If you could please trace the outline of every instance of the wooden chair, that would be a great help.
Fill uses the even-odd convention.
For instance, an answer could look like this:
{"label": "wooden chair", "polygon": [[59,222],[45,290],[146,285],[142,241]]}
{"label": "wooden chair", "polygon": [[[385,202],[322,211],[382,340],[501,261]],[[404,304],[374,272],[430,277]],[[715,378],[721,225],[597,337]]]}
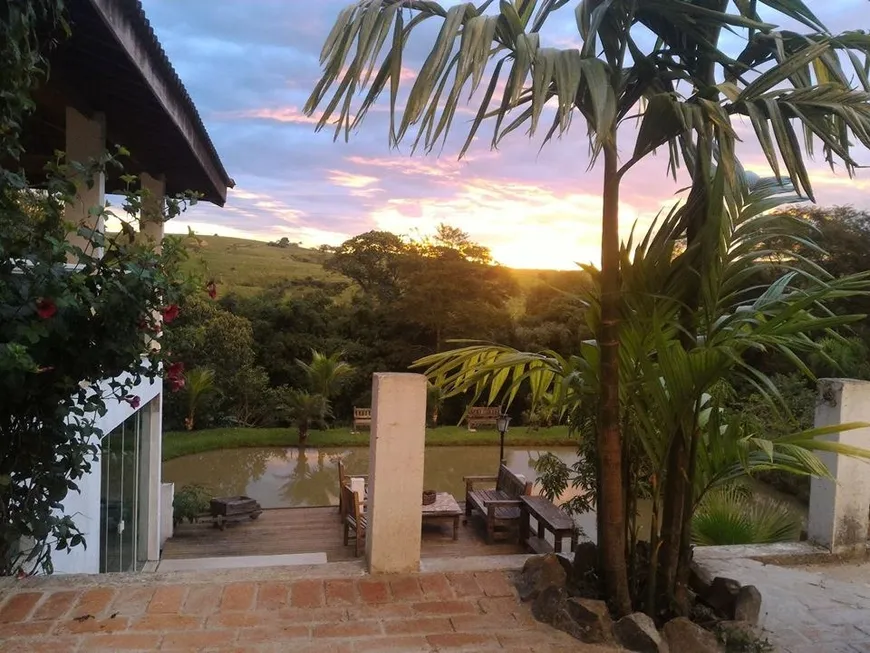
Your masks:
{"label": "wooden chair", "polygon": [[343,541],[345,546],[349,545],[350,531],[354,530],[355,546],[355,556],[359,557],[361,553],[361,545],[365,538],[366,534],[367,523],[366,516],[361,508],[358,494],[354,492],[346,485],[341,485],[341,492],[344,505],[348,507],[342,518],[343,522]]}
{"label": "wooden chair", "polygon": [[[463,477],[466,484],[466,515],[470,517],[475,509],[484,515],[487,530],[486,539],[487,544],[492,543],[496,537],[507,539],[514,535],[519,536],[522,503],[519,497],[531,495],[532,483],[521,480],[503,464],[499,466],[498,476],[475,476]],[[474,489],[474,483],[491,483],[496,482],[495,489]]]}
{"label": "wooden chair", "polygon": [[[342,488],[346,486],[350,488],[350,476],[346,474],[346,473],[343,461],[339,460],[338,463],[339,487]],[[343,519],[346,511],[346,505],[344,502],[344,496],[341,491],[339,494],[339,513]],[[367,484],[368,475],[358,474],[352,475],[357,478],[361,478],[365,479]]]}
{"label": "wooden chair", "polygon": [[354,407],[353,420],[353,432],[358,432],[360,426],[367,426],[371,429],[372,413],[371,408],[360,408]]}

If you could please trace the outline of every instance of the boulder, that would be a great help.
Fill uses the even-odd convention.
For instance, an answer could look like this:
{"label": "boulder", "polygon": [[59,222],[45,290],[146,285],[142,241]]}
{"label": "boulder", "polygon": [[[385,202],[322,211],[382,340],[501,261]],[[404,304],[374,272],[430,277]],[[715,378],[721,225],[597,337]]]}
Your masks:
{"label": "boulder", "polygon": [[566,573],[555,554],[547,554],[543,556],[536,556],[528,559],[524,566],[517,584],[519,596],[522,601],[535,600],[546,588],[553,587],[564,589],[567,579]]}
{"label": "boulder", "polygon": [[668,644],[663,640],[654,623],[645,613],[633,613],[618,620],[613,627],[613,633],[620,646],[637,653],[668,653]]}
{"label": "boulder", "polygon": [[568,598],[566,606],[567,612],[578,626],[583,634],[578,638],[587,643],[602,643],[610,640],[613,624],[607,605],[603,601],[581,598]]}
{"label": "boulder", "polygon": [[703,596],[708,592],[713,580],[712,574],[696,562],[692,562],[690,565],[689,588],[698,595]]}
{"label": "boulder", "polygon": [[663,630],[664,635],[670,649],[676,652],[709,653],[718,653],[722,650],[714,634],[702,628],[685,617],[678,617],[666,623]]}
{"label": "boulder", "polygon": [[543,588],[534,599],[531,606],[531,610],[534,617],[539,621],[544,623],[553,624],[559,612],[564,610],[566,605],[567,595],[565,588],[553,585]]}
{"label": "boulder", "polygon": [[719,621],[716,626],[726,644],[730,641],[737,642],[746,642],[755,641],[761,639],[763,634],[760,628],[746,622],[733,620]]}
{"label": "boulder", "polygon": [[704,602],[726,619],[733,619],[736,600],[741,586],[739,582],[725,577],[715,577],[706,593],[702,595]]}
{"label": "boulder", "polygon": [[752,585],[747,585],[740,588],[735,600],[734,619],[748,623],[754,626],[758,625],[761,610],[762,598],[758,589]]}

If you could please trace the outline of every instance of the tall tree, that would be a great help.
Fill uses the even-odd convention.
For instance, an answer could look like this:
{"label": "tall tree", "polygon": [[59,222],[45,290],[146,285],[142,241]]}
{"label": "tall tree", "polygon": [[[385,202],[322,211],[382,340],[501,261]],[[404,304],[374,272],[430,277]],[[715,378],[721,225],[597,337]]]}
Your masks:
{"label": "tall tree", "polygon": [[[409,0],[364,0],[343,10],[322,49],[324,73],[304,108],[311,115],[323,105],[318,127],[334,122],[336,136],[349,136],[387,85],[390,98],[390,143],[396,145],[418,127],[412,143],[430,150],[445,140],[462,97],[479,97],[479,107],[459,156],[465,153],[484,120],[495,120],[492,144],[523,125],[534,135],[548,101],[554,99],[555,116],[543,140],[568,131],[575,110],[584,118],[593,164],[603,159],[600,315],[594,329],[599,353],[598,460],[598,535],[608,596],[618,615],[631,610],[625,559],[625,503],[619,396],[619,194],[622,178],[639,161],[659,147],[668,145],[673,170],[684,163],[696,182],[680,232],[689,236],[695,261],[704,260],[693,234],[701,233],[714,154],[724,166],[728,188],[737,187],[732,114],[747,115],[777,176],[780,158],[797,189],[813,195],[791,119],[799,119],[809,137],[819,137],[828,156],[843,159],[851,171],[850,132],[863,143],[870,143],[870,116],[866,94],[852,91],[834,50],[855,49],[866,58],[868,36],[851,33],[834,40],[801,0],[736,2],[736,12],[728,13],[729,3],[694,0],[588,0],[574,3],[581,48],[541,48],[540,32],[553,14],[570,0],[502,0],[496,12],[493,0],[444,8],[436,2]],[[441,20],[440,31],[406,98],[400,94],[402,59],[416,29],[434,17]],[[813,30],[808,38],[789,32],[777,32],[757,16],[756,5],[767,6]],[[748,33],[748,47],[735,59],[718,49],[718,35],[724,27]],[[617,144],[622,124],[640,113],[641,119],[632,155],[620,162]],[[857,53],[849,56],[866,89],[867,76]],[[681,528],[675,527],[669,541],[684,550]],[[687,451],[698,441],[695,434],[685,433],[681,447]],[[668,516],[675,526],[686,521],[682,510]],[[762,73],[754,68],[773,59],[776,65]],[[354,108],[354,96],[368,85],[360,103]],[[675,466],[685,466],[686,455],[675,456]],[[725,84],[715,84],[719,69],[725,74]],[[736,205],[736,191],[731,190],[729,202]],[[329,101],[326,94],[337,83],[337,88]],[[501,100],[493,98],[501,82]],[[668,556],[678,561],[671,545]],[[698,294],[689,288],[687,298]]]}

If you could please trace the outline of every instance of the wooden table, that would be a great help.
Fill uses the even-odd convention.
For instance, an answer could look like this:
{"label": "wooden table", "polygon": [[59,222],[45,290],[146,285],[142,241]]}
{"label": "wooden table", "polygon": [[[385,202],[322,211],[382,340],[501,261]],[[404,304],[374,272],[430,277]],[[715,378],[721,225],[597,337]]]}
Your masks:
{"label": "wooden table", "polygon": [[463,513],[457,501],[450,493],[444,492],[437,492],[435,502],[427,505],[422,505],[422,516],[423,522],[430,522],[453,521],[453,540],[458,540],[458,531],[460,518]]}
{"label": "wooden table", "polygon": [[[563,510],[542,496],[520,496],[521,503],[521,540],[535,553],[562,552],[562,538],[569,536],[571,540],[571,552],[576,548],[578,536],[576,527],[572,518]],[[537,536],[531,536],[530,517],[534,517],[537,523]],[[545,534],[548,529],[554,536],[554,548],[546,541]]]}
{"label": "wooden table", "polygon": [[258,518],[262,512],[260,504],[252,498],[245,496],[233,496],[231,497],[222,497],[211,499],[210,504],[210,513],[214,520],[213,525],[223,531],[227,522],[249,519],[253,520]]}

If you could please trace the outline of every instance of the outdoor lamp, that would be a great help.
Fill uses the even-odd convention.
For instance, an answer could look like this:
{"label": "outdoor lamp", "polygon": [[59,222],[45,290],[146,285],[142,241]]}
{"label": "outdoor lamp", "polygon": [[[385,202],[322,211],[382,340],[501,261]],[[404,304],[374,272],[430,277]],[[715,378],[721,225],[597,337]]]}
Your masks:
{"label": "outdoor lamp", "polygon": [[499,415],[496,421],[496,427],[500,434],[500,462],[504,463],[504,441],[505,433],[507,432],[511,418],[506,412]]}

